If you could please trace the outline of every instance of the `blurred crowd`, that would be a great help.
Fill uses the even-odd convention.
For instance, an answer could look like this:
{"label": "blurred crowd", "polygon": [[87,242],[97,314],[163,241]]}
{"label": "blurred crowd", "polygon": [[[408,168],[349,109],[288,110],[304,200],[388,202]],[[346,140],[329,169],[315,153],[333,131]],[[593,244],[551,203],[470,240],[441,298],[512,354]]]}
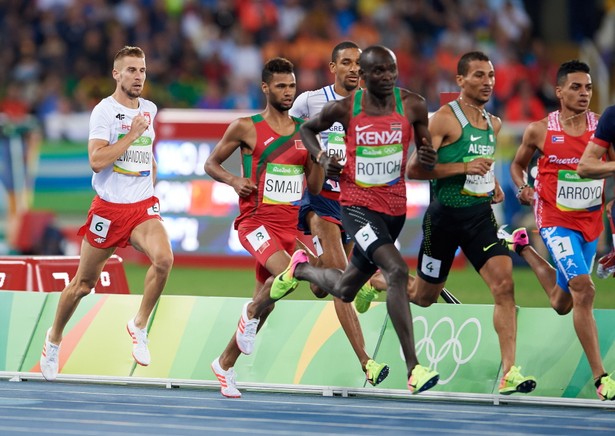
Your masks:
{"label": "blurred crowd", "polygon": [[553,87],[557,65],[550,57],[547,47],[538,36],[523,0],[111,0],[0,0],[0,111],[13,119],[31,113],[42,120],[50,114],[89,111],[99,100],[112,92],[115,85],[111,77],[112,57],[123,45],[138,45],[146,51],[148,82],[145,95],[161,107],[229,109],[256,109],[264,107],[259,85],[263,62],[274,56],[285,56],[294,63],[300,91],[319,87],[331,81],[328,64],[332,47],[339,41],[351,40],[363,47],[374,44],[385,44],[397,54],[399,67],[399,84],[425,96],[432,110],[439,106],[439,92],[457,90],[454,80],[457,59],[464,52],[476,49],[486,51],[496,67],[497,82],[491,110],[511,121],[534,120],[541,117],[556,104]]}

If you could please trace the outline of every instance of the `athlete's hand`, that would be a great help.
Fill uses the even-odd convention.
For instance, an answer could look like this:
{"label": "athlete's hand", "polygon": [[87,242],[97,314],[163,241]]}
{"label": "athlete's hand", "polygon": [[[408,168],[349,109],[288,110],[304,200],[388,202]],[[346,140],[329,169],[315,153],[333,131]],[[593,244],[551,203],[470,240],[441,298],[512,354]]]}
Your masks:
{"label": "athlete's hand", "polygon": [[534,202],[534,189],[528,186],[521,190],[521,191],[517,197],[520,203],[520,204],[524,205],[533,206]]}
{"label": "athlete's hand", "polygon": [[232,185],[232,186],[238,195],[243,198],[247,197],[258,189],[256,185],[248,178],[243,178],[237,177]]}
{"label": "athlete's hand", "polygon": [[417,150],[417,155],[419,163],[425,170],[429,171],[433,170],[437,162],[437,153],[433,147],[432,144],[427,141],[427,138],[422,137],[422,145]]}
{"label": "athlete's hand", "polygon": [[493,159],[485,158],[477,158],[467,163],[466,174],[473,175],[478,175],[483,176],[488,173],[494,161]]}
{"label": "athlete's hand", "polygon": [[318,163],[324,168],[325,176],[329,178],[334,177],[338,177],[341,173],[343,169],[343,165],[341,165],[335,155],[329,156],[325,153],[322,153]]}
{"label": "athlete's hand", "polygon": [[144,116],[140,114],[133,118],[131,124],[130,133],[134,133],[138,139],[141,135],[145,132],[149,126],[149,119]]}
{"label": "athlete's hand", "polygon": [[497,182],[494,192],[491,203],[493,204],[497,204],[503,202],[505,198],[505,194],[498,182]]}

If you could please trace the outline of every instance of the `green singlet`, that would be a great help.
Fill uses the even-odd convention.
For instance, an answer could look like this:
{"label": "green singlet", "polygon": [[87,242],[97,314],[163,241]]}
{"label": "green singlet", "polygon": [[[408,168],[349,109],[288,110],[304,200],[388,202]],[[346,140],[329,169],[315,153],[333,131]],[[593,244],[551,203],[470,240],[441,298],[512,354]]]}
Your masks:
{"label": "green singlet", "polygon": [[[483,108],[483,116],[487,119],[488,129],[480,129],[472,126],[461,109],[457,100],[448,103],[462,127],[462,134],[458,140],[448,145],[438,149],[438,163],[468,162],[479,157],[493,158],[495,153],[495,134],[490,117]],[[495,180],[493,165],[485,176],[469,175],[457,175],[442,179],[431,181],[435,197],[441,204],[451,207],[465,207],[490,202],[495,190]]]}

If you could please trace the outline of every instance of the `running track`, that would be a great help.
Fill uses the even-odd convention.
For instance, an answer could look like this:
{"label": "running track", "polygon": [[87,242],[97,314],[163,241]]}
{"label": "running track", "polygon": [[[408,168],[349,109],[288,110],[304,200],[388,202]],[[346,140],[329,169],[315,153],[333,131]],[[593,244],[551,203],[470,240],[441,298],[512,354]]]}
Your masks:
{"label": "running track", "polygon": [[224,399],[213,384],[206,386],[142,385],[133,385],[118,381],[87,382],[67,381],[45,382],[39,379],[23,377],[16,380],[0,379],[0,435],[39,435],[51,434],[74,435],[258,435],[405,435],[409,434],[468,435],[517,435],[528,434],[587,435],[612,434],[615,427],[615,402],[585,401],[575,405],[540,405],[540,397],[534,397],[535,404],[527,403],[519,397],[500,397],[498,406],[493,403],[494,396],[479,396],[469,401],[429,393],[413,396],[401,391],[390,391],[395,395],[383,396],[387,391],[368,388],[346,397],[347,392],[325,396],[317,391],[300,393],[278,392],[251,388],[243,389],[243,399]]}

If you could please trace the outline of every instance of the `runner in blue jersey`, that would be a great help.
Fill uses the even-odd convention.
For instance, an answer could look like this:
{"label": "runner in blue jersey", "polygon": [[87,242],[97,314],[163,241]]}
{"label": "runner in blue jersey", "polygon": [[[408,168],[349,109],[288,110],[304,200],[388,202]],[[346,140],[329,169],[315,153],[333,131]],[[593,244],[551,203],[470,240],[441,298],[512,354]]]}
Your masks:
{"label": "runner in blue jersey", "polygon": [[[341,208],[339,202],[340,189],[338,179],[325,179],[321,193],[315,196],[305,190],[299,214],[299,229],[312,236],[316,252],[315,266],[344,270],[348,263],[348,256],[354,245],[342,227]],[[334,47],[330,64],[330,70],[335,76],[335,82],[317,90],[304,92],[298,96],[289,112],[293,116],[306,119],[315,117],[328,102],[343,99],[359,87],[359,59],[361,51],[355,43],[345,40]],[[359,361],[369,383],[375,386],[385,379],[389,370],[388,365],[375,362],[365,351],[365,342],[359,321],[355,311],[350,303],[346,303],[338,298],[334,298],[334,304],[338,318]],[[335,155],[342,164],[346,162],[346,157],[343,126],[337,122],[321,133],[321,144],[329,155]],[[311,288],[315,295],[322,298],[328,294],[311,283]]]}

